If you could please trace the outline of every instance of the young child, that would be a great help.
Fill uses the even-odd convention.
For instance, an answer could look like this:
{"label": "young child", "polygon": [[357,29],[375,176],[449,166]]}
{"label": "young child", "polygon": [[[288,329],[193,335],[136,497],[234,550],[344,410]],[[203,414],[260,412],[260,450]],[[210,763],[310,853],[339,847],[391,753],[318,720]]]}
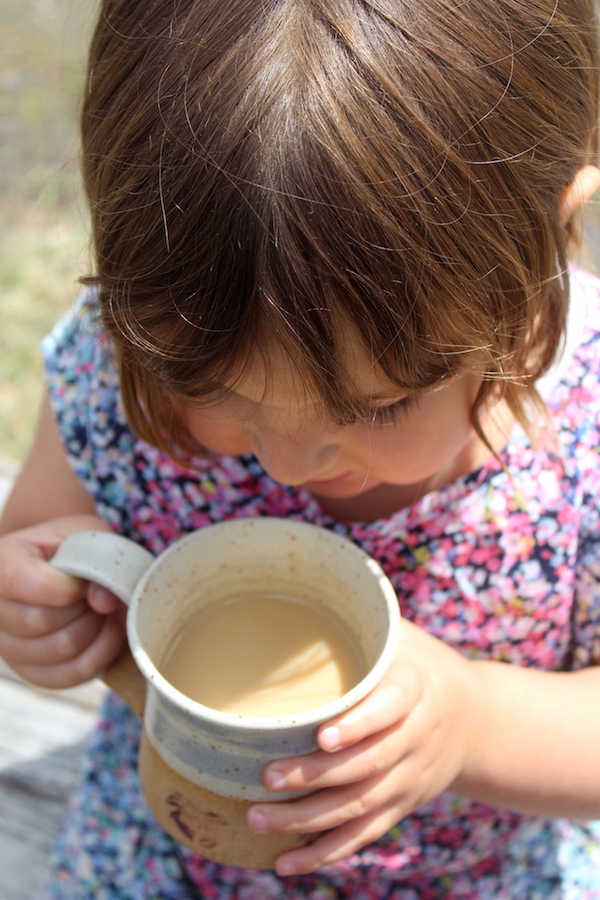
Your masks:
{"label": "young child", "polygon": [[390,898],[394,900],[543,900],[600,898],[600,706],[600,425],[600,284],[566,265],[576,210],[600,185],[595,159],[598,59],[593,0],[177,0],[104,0],[92,47],[83,119],[84,178],[92,215],[96,270],[76,308],[44,343],[48,388],[35,441],[4,513],[0,546],[0,653],[31,683],[57,689],[102,673],[124,643],[123,609],[110,593],[56,572],[47,561],[66,534],[83,528],[113,528],[158,553],[186,532],[229,518],[267,515],[303,519],[349,536],[380,562],[394,583],[403,615],[401,645],[386,679],[362,704],[319,730],[319,753],[270,765],[264,776],[268,789],[312,788],[301,801],[252,806],[247,825],[257,831],[315,833],[314,843],[279,857],[275,871],[245,871],[206,862],[161,832],[146,807],[135,775],[140,722],[114,693],[105,702],[55,856],[48,900],[121,900]]}

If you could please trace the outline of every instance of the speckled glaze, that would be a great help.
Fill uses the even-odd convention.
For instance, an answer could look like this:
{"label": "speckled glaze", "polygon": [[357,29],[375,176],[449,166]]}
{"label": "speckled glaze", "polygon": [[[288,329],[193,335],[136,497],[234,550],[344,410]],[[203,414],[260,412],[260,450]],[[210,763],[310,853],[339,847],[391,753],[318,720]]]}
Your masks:
{"label": "speckled glaze", "polygon": [[[128,638],[132,654],[147,683],[144,725],[154,749],[169,767],[197,785],[223,797],[251,801],[273,799],[260,783],[264,766],[271,760],[309,753],[316,749],[316,729],[322,723],[354,705],[371,691],[385,672],[397,647],[400,614],[394,589],[378,564],[356,545],[333,532],[305,523],[265,517],[220,523],[187,535],[156,558],[128,539],[104,532],[83,532],[65,539],[53,561],[60,570],[106,585],[129,605]],[[289,594],[325,607],[345,623],[362,651],[369,672],[362,681],[337,701],[300,714],[277,717],[250,717],[218,712],[187,698],[166,681],[158,670],[166,650],[182,626],[205,606],[237,595],[262,592]],[[294,792],[278,798],[298,796]]]}

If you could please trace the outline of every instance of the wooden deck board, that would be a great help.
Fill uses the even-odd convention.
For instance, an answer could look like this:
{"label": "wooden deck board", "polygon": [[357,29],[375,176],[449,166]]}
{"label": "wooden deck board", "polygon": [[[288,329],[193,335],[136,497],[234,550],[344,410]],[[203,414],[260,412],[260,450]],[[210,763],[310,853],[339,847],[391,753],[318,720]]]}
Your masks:
{"label": "wooden deck board", "polygon": [[82,750],[92,727],[97,706],[106,689],[99,681],[66,691],[44,691],[21,683],[5,664],[0,663],[0,900],[39,900],[43,897],[48,868],[48,859],[70,795],[77,781]]}
{"label": "wooden deck board", "polygon": [[3,900],[42,900],[47,881],[48,863],[49,856],[64,808],[63,802],[37,796],[28,797],[21,787],[14,788],[9,784],[0,783],[0,851],[2,855],[0,866],[0,883]]}
{"label": "wooden deck board", "polygon": [[95,683],[80,693],[45,692],[0,676],[0,895],[3,900],[41,900],[47,875],[49,855],[70,795],[76,782],[82,749],[92,727],[97,701],[105,689]]}
{"label": "wooden deck board", "polygon": [[49,856],[69,796],[75,785],[83,746],[93,725],[96,701],[105,690],[102,686],[90,685],[88,691],[75,696],[60,692],[44,692],[0,676],[0,897],[4,900],[41,900],[46,880]]}

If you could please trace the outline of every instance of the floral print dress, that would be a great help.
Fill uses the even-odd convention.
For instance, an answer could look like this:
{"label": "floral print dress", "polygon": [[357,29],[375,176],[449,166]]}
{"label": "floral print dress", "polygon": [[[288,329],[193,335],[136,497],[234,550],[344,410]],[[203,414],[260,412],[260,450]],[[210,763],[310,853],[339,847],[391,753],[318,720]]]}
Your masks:
{"label": "floral print dress", "polygon": [[[111,349],[98,324],[94,294],[88,291],[44,343],[47,378],[62,437],[72,468],[95,501],[100,515],[118,532],[137,540],[156,555],[184,533],[226,519],[267,515],[305,520],[346,535],[379,561],[396,587],[402,614],[472,659],[490,659],[549,670],[580,668],[600,661],[600,464],[600,283],[587,274],[572,272],[572,322],[578,323],[560,369],[545,387],[557,437],[554,446],[534,448],[517,426],[502,454],[503,467],[495,460],[383,520],[345,525],[330,519],[308,493],[273,482],[253,456],[190,461],[188,469],[134,436],[125,421]],[[405,900],[600,900],[600,825],[523,816],[477,803],[446,792],[408,816],[378,841],[338,863],[310,875],[280,878],[270,871],[241,870],[208,862],[178,845],[160,829],[145,805],[135,773],[140,724],[122,700],[110,693],[102,709],[83,762],[80,788],[73,797],[55,853],[47,900],[271,900],[331,900],[335,898]]]}

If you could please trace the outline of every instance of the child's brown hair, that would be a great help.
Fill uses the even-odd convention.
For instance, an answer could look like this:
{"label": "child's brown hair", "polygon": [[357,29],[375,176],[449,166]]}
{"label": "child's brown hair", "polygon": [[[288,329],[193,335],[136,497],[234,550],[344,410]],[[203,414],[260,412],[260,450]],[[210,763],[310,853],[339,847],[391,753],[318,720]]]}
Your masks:
{"label": "child's brown hair", "polygon": [[598,96],[597,30],[593,0],[195,0],[104,0],[91,51],[88,88],[83,115],[84,179],[90,202],[102,316],[117,350],[125,406],[133,428],[162,448],[190,447],[173,411],[170,394],[196,403],[214,397],[258,358],[267,365],[273,338],[283,346],[330,417],[342,423],[368,413],[345,373],[345,348],[352,332],[392,383],[415,392],[468,369],[484,377],[472,416],[494,393],[504,395],[516,417],[525,423],[535,380],[548,368],[560,347],[568,304],[567,249],[569,230],[560,225],[560,195],[581,167],[594,159]]}

